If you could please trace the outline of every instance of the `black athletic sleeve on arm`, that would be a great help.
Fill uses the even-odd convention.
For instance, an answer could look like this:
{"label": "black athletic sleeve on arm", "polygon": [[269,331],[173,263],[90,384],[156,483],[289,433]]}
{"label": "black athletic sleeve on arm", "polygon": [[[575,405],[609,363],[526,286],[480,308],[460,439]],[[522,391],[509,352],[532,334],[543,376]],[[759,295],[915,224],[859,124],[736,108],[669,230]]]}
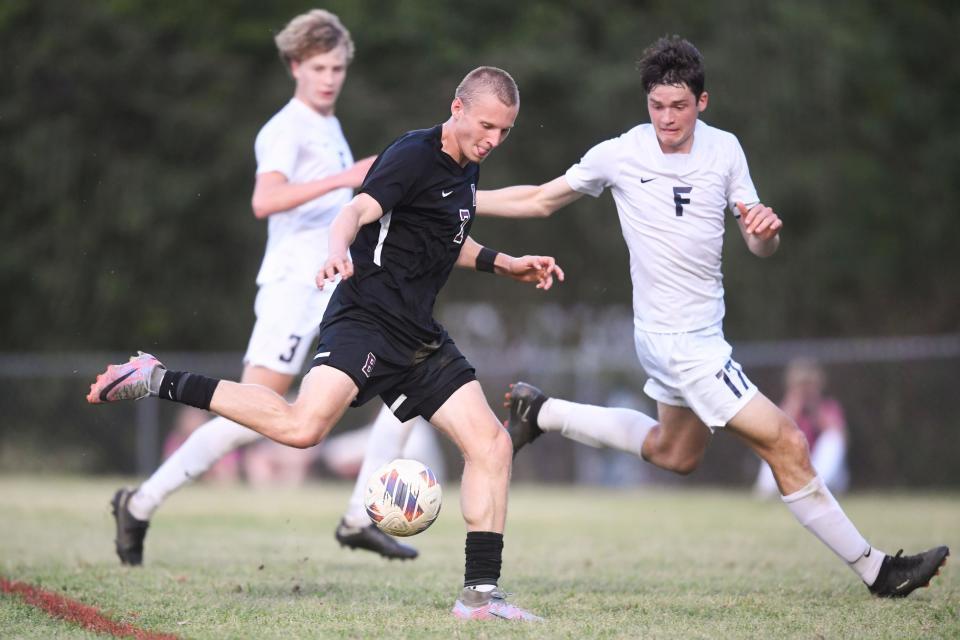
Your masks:
{"label": "black athletic sleeve on arm", "polygon": [[418,180],[424,173],[425,169],[433,160],[434,151],[421,139],[412,139],[405,137],[397,141],[383,152],[371,169],[359,191],[373,197],[380,205],[384,213],[391,211],[396,205],[407,201]]}

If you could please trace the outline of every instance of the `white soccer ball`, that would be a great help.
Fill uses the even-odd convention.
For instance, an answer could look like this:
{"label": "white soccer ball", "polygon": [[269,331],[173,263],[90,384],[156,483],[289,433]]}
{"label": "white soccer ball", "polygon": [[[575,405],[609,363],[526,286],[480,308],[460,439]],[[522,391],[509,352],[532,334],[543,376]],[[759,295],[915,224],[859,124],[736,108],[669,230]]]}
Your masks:
{"label": "white soccer ball", "polygon": [[404,537],[418,534],[430,526],[439,514],[442,501],[442,492],[440,484],[432,470],[419,461],[408,459],[397,459],[382,466],[368,479],[365,503],[367,513],[373,522],[383,531],[391,535]]}

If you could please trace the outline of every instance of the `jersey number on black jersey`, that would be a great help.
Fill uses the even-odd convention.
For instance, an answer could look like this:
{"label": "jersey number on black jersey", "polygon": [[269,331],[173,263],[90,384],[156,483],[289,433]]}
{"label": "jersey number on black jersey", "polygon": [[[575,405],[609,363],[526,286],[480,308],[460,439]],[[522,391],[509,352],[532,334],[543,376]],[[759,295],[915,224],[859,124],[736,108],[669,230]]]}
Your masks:
{"label": "jersey number on black jersey", "polygon": [[458,245],[463,243],[465,236],[465,228],[470,219],[470,209],[459,209],[459,212],[461,223],[459,231],[454,238],[453,242]]}

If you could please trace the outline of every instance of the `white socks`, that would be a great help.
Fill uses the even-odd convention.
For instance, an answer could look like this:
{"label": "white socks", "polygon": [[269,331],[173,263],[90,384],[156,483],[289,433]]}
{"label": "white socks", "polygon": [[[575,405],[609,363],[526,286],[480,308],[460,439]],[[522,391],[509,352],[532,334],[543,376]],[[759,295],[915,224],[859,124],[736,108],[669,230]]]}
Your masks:
{"label": "white socks", "polygon": [[199,427],[138,489],[128,503],[129,512],[138,520],[149,520],[168,495],[188,483],[201,476],[226,454],[261,437],[257,432],[221,417],[216,417]]}
{"label": "white socks", "polygon": [[575,403],[551,397],[543,403],[537,419],[538,426],[544,431],[558,431],[566,437],[593,447],[608,447],[641,455],[643,443],[652,427],[657,424],[657,420],[635,410],[616,408],[611,408]]}
{"label": "white socks", "polygon": [[344,517],[345,524],[352,527],[367,527],[371,522],[364,506],[367,482],[370,475],[384,464],[399,457],[414,425],[423,418],[414,418],[402,424],[384,404],[376,418],[368,440],[362,465]]}
{"label": "white socks", "polygon": [[868,585],[872,585],[878,574],[885,553],[870,546],[846,515],[819,476],[815,476],[805,487],[781,498],[798,521],[845,562]]}

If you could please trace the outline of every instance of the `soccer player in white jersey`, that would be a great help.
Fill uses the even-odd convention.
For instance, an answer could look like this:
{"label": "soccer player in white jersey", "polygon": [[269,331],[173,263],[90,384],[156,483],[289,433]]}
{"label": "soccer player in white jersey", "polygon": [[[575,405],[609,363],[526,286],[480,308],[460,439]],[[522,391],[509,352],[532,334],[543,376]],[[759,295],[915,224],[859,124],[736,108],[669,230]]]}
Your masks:
{"label": "soccer player in white jersey", "polygon": [[[244,359],[241,382],[262,385],[286,395],[311,348],[333,288],[319,290],[314,279],[326,260],[328,227],[343,205],[349,202],[374,160],[373,156],[355,163],[334,111],[355,48],[350,35],[336,15],[324,10],[314,10],[296,17],[275,37],[278,50],[295,82],[295,96],[260,130],[255,143],[257,172],[252,204],[255,217],[268,220],[268,242],[257,280],[259,289],[255,303],[256,321]],[[118,489],[112,501],[116,527],[116,551],[123,564],[141,565],[144,539],[152,514],[172,492],[202,475],[227,453],[261,438],[256,432],[218,416],[202,426],[137,489]],[[342,546],[371,550],[391,558],[415,558],[418,551],[395,540],[371,524],[363,505],[367,477],[382,464],[399,456],[413,426],[433,431],[421,417],[402,424],[384,406],[375,421],[365,459],[346,513],[334,534]]]}
{"label": "soccer player in white jersey", "polygon": [[695,470],[702,458],[713,430],[724,427],[734,432],[771,466],[784,502],[796,518],[853,570],[876,596],[899,597],[928,584],[950,552],[944,545],[914,556],[888,555],[870,545],[850,521],[811,464],[805,437],[790,418],[758,391],[735,360],[721,328],[724,311],[721,260],[725,209],[729,206],[751,253],[766,258],[778,249],[782,221],[771,208],[761,203],[752,183],[744,153],[736,137],[699,120],[708,103],[702,57],[692,44],[676,36],[659,40],[646,51],[640,65],[650,121],[595,146],[563,176],[542,185],[513,187],[478,193],[478,214],[524,217],[546,216],[586,194],[597,198],[608,187],[612,193],[630,255],[636,352],[649,377],[644,390],[658,403],[657,419],[632,410],[591,406],[548,397],[530,384],[516,383],[508,394],[509,428],[515,452],[545,431],[555,431],[583,443],[629,451],[658,466],[685,475]]}

